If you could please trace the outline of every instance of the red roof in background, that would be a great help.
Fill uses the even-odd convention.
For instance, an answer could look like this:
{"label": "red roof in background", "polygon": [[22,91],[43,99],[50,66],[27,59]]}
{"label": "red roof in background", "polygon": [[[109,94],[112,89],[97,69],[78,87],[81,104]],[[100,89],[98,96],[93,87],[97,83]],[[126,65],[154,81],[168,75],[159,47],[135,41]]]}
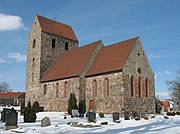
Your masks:
{"label": "red roof in background", "polygon": [[71,26],[55,21],[38,15],[37,16],[38,19],[43,32],[45,32],[61,36],[62,37],[63,37],[76,41],[78,41],[75,34],[72,29]]}
{"label": "red roof in background", "polygon": [[49,81],[54,80],[65,78],[73,77],[76,76],[80,75],[88,61],[92,55],[92,54],[96,47],[101,41],[97,41],[79,48],[74,49],[70,51],[65,52],[59,55],[59,56],[51,66],[50,68],[42,78],[41,82]]}
{"label": "red roof in background", "polygon": [[169,102],[170,101],[160,101],[160,104],[164,107],[170,107]]}
{"label": "red roof in background", "polygon": [[90,69],[87,73],[86,76],[88,76],[103,73],[115,71],[122,69],[127,59],[128,58],[131,51],[138,37],[137,37],[125,41],[110,45],[102,48],[96,58]]}
{"label": "red roof in background", "polygon": [[23,94],[25,94],[25,92],[0,92],[0,98],[14,98],[19,96]]}

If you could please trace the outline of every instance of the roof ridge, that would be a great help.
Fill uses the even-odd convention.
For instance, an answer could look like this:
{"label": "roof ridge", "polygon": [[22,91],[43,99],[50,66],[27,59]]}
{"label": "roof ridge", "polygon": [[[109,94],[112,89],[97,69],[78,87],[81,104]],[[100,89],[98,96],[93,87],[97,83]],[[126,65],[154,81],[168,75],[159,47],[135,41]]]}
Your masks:
{"label": "roof ridge", "polygon": [[107,47],[118,44],[120,45],[125,45],[123,44],[119,44],[120,43],[127,42],[131,40],[138,39],[140,37],[138,36],[136,37],[135,37],[125,40],[114,43],[106,46],[104,47]]}
{"label": "roof ridge", "polygon": [[58,23],[71,27],[70,25],[57,21],[43,16],[36,14],[37,18],[40,17],[47,20],[57,23]]}

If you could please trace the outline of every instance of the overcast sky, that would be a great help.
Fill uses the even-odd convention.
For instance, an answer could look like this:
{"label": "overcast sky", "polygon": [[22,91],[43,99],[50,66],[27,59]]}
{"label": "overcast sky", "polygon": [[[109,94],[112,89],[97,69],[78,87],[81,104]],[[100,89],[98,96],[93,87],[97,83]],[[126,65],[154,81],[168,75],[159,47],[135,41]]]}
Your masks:
{"label": "overcast sky", "polygon": [[7,82],[14,91],[25,91],[26,67],[27,44],[28,36],[35,14],[38,14],[71,25],[78,39],[81,46],[95,41],[101,39],[105,45],[108,45],[134,37],[139,36],[142,42],[145,52],[155,74],[155,88],[158,96],[162,98],[167,95],[167,87],[165,81],[174,79],[176,75],[176,71],[180,66],[180,0],[45,0],[41,1],[33,0],[0,0],[0,82]]}

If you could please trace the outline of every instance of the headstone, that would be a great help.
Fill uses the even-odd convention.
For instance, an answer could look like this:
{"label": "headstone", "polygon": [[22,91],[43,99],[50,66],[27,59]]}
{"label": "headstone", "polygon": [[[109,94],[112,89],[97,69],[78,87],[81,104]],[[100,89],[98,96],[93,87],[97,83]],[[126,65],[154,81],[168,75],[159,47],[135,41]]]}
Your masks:
{"label": "headstone", "polygon": [[17,124],[18,116],[18,112],[17,114],[16,110],[12,109],[6,109],[5,120],[5,130],[14,129],[18,127]]}
{"label": "headstone", "polygon": [[51,124],[49,117],[44,117],[41,121],[41,127],[44,127],[52,125]]}
{"label": "headstone", "polygon": [[1,121],[4,122],[5,122],[6,109],[7,108],[3,108],[3,111],[1,113]]}
{"label": "headstone", "polygon": [[88,120],[88,122],[96,122],[96,113],[92,112],[88,112],[87,116]]}
{"label": "headstone", "polygon": [[129,112],[125,111],[124,114],[124,120],[129,120]]}
{"label": "headstone", "polygon": [[72,116],[74,117],[78,117],[79,115],[78,110],[72,109]]}
{"label": "headstone", "polygon": [[119,116],[120,116],[119,112],[114,112],[113,115],[113,121],[119,120]]}

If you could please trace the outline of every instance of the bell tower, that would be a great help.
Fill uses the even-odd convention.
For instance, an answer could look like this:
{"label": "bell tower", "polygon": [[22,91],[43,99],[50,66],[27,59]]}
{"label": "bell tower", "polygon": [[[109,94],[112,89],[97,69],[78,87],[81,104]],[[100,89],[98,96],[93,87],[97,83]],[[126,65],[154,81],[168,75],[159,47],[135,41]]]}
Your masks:
{"label": "bell tower", "polygon": [[52,20],[38,15],[36,15],[29,34],[28,41],[28,46],[26,72],[26,105],[30,100],[31,104],[35,101],[41,102],[40,97],[41,99],[41,95],[40,86],[42,76],[44,75],[54,61],[61,53],[72,50],[73,49],[78,47],[78,41],[71,27],[71,26]]}

